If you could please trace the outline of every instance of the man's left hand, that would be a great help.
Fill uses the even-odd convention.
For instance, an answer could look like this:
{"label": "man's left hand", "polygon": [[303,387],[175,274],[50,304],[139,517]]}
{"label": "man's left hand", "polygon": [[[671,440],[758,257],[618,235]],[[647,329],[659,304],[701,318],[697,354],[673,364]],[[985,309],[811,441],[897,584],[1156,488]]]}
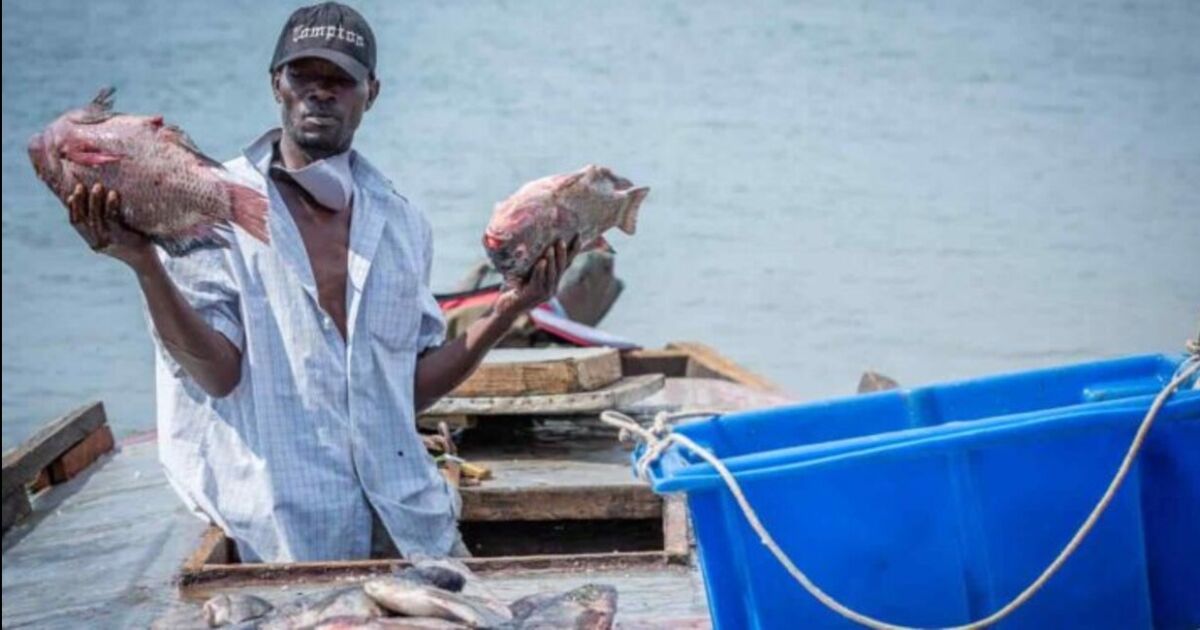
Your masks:
{"label": "man's left hand", "polygon": [[507,286],[497,299],[495,310],[498,315],[513,319],[550,299],[556,294],[559,281],[563,273],[571,263],[579,249],[579,238],[577,236],[568,246],[560,240],[548,247],[535,265],[529,277],[521,283]]}

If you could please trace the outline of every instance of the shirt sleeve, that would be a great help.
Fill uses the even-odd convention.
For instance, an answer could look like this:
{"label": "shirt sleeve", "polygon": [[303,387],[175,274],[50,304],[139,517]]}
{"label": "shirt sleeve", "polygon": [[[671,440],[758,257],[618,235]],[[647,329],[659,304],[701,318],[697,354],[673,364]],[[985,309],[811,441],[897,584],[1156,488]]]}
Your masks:
{"label": "shirt sleeve", "polygon": [[[225,337],[241,351],[244,347],[244,329],[241,315],[239,294],[232,268],[231,252],[228,248],[195,250],[184,256],[172,257],[159,249],[159,255],[165,270],[182,296],[197,312],[203,321]],[[174,374],[178,376],[182,374],[182,369],[165,350],[147,310],[147,317],[154,340]],[[227,237],[232,240],[231,234]]]}
{"label": "shirt sleeve", "polygon": [[421,310],[421,318],[417,342],[418,354],[428,349],[441,345],[445,339],[446,326],[442,311],[435,298],[430,287],[432,260],[433,254],[432,231],[427,225],[424,231],[422,280],[419,299]]}

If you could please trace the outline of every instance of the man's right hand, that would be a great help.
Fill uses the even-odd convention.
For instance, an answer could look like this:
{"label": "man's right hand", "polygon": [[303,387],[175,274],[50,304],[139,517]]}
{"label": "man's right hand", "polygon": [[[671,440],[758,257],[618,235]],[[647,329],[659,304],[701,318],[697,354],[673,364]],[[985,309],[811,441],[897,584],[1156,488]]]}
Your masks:
{"label": "man's right hand", "polygon": [[106,189],[97,182],[89,192],[79,183],[66,200],[71,224],[92,249],[120,260],[136,270],[157,260],[152,243],[146,236],[127,228],[120,216],[120,195],[115,191]]}

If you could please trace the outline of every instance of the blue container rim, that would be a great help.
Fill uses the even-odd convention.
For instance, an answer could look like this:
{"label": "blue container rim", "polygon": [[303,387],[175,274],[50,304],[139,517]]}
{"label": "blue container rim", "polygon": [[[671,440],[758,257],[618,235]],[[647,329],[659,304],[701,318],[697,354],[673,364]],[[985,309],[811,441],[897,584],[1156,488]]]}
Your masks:
{"label": "blue container rim", "polygon": [[[941,425],[918,427],[770,450],[727,458],[722,463],[741,480],[855,461],[863,457],[908,456],[1010,438],[1025,431],[1076,430],[1140,421],[1157,393],[1147,395],[997,416],[979,420],[952,421]],[[661,494],[724,487],[724,482],[710,464],[689,460],[678,445],[672,445],[650,468],[650,480],[653,491]],[[1200,390],[1179,390],[1164,407],[1159,422],[1200,416]],[[1165,359],[1179,364],[1185,355],[1156,354],[1127,357],[1121,360]],[[842,400],[862,400],[862,396],[799,405],[808,408],[830,405]],[[940,384],[935,387],[978,382],[995,377],[987,377]],[[716,416],[698,422],[720,422],[742,414],[732,414],[728,416]],[[640,443],[632,455],[635,462],[645,450]],[[870,395],[897,395],[898,391],[893,390]],[[901,391],[900,395],[934,386]],[[1052,372],[1052,369],[1018,373]],[[1078,364],[1084,366],[1113,361]]]}
{"label": "blue container rim", "polygon": [[[983,425],[978,422],[917,429],[826,443],[790,461],[776,455],[775,451],[747,456],[743,467],[733,473],[737,479],[747,481],[838,465],[850,464],[865,459],[920,457],[936,452],[986,445],[1024,435],[1031,439],[1043,437],[1050,433],[1106,429],[1116,425],[1127,425],[1130,430],[1143,418],[1145,410],[1125,404],[1077,409],[1049,416],[1044,414],[1003,417]],[[652,471],[651,480],[652,490],[661,494],[702,490],[725,487],[724,481],[710,464],[702,462],[688,465],[687,474],[660,476],[659,471]],[[1158,423],[1200,419],[1200,393],[1166,403],[1161,410]],[[683,458],[679,446],[673,444],[663,456]],[[760,466],[754,466],[754,457],[761,457]]]}

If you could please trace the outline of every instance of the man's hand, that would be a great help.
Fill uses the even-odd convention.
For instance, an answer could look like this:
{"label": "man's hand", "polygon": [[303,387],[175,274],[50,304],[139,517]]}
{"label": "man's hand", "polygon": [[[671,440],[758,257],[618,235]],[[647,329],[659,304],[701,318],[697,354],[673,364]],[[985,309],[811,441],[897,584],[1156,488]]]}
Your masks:
{"label": "man's hand", "polygon": [[69,214],[70,222],[91,249],[122,261],[136,269],[155,255],[151,241],[145,236],[126,227],[120,216],[120,195],[115,191],[106,189],[97,182],[89,192],[79,183],[65,201]]}
{"label": "man's hand", "polygon": [[504,318],[511,320],[550,299],[556,294],[559,281],[563,273],[569,266],[579,250],[579,239],[577,235],[568,247],[560,239],[547,248],[534,267],[529,277],[523,283],[507,286],[498,298],[495,307],[496,314]]}

